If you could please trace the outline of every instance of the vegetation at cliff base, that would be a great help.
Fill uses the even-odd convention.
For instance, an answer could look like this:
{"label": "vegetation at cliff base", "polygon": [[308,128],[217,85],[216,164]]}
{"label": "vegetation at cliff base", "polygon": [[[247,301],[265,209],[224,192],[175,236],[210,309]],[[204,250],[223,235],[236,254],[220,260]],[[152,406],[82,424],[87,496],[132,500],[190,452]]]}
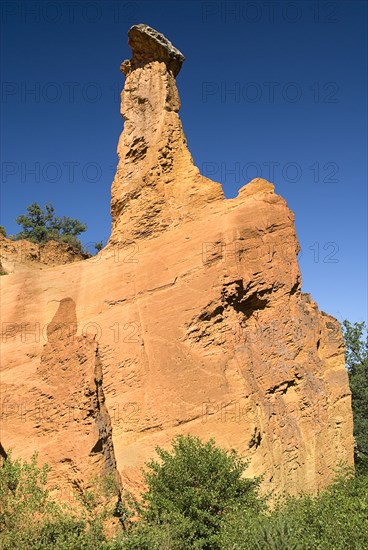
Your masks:
{"label": "vegetation at cliff base", "polygon": [[178,547],[204,548],[214,548],[216,536],[220,533],[224,517],[239,508],[255,515],[266,507],[258,492],[260,479],[250,479],[244,476],[248,464],[236,451],[226,451],[216,446],[214,440],[203,442],[198,437],[178,436],[172,443],[172,452],[157,447],[156,451],[159,459],[148,462],[144,471],[144,478],[147,489],[136,509],[142,521],[138,526],[133,522],[133,536],[144,537],[149,530],[158,531],[162,528],[169,533],[171,526],[175,529],[175,540]]}
{"label": "vegetation at cliff base", "polygon": [[147,488],[139,502],[127,493],[118,499],[114,490],[110,493],[110,499],[101,500],[101,491],[85,491],[76,508],[53,499],[47,480],[48,466],[38,466],[36,455],[30,462],[14,461],[9,453],[0,472],[0,547],[5,550],[35,549],[78,550],[98,549],[113,550],[188,550],[192,549],[215,550],[361,550],[368,547],[368,477],[365,473],[354,477],[350,471],[342,471],[334,483],[317,497],[304,495],[282,498],[271,510],[258,492],[259,481],[245,478],[246,462],[234,451],[225,451],[208,442],[187,436],[174,439],[171,452],[157,448],[159,460],[153,460],[147,464],[144,472]]}
{"label": "vegetation at cliff base", "polygon": [[106,520],[113,517],[113,508],[109,506],[99,486],[96,490],[86,491],[81,495],[75,495],[80,505],[76,508],[59,501],[57,491],[55,500],[52,495],[55,488],[48,483],[48,475],[51,469],[46,465],[38,466],[38,457],[35,453],[29,462],[13,459],[10,452],[0,469],[0,549],[5,550],[29,549],[34,550],[47,550],[54,548],[60,550],[85,550],[103,548],[107,540],[104,530]]}

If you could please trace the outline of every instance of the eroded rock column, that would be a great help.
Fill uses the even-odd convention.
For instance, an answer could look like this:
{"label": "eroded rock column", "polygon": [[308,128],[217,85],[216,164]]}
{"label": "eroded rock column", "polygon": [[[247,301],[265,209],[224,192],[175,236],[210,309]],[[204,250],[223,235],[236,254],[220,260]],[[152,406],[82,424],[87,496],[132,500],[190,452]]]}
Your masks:
{"label": "eroded rock column", "polygon": [[120,137],[117,150],[119,157],[117,172],[112,185],[111,210],[113,225],[110,243],[124,243],[155,235],[170,226],[176,225],[184,219],[191,219],[197,209],[210,201],[223,198],[223,193],[220,185],[201,176],[191,157],[179,116],[180,101],[175,79],[185,58],[164,36],[145,25],[135,25],[128,33],[130,45],[132,49],[132,59],[122,62],[121,69],[126,77],[125,87],[121,95],[121,113],[124,119],[124,130]]}

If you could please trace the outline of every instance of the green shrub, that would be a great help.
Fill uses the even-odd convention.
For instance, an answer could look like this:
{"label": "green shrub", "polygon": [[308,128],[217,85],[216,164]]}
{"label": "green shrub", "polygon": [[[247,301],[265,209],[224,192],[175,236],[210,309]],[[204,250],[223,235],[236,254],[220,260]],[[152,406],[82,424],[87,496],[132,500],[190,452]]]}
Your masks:
{"label": "green shrub", "polygon": [[54,240],[62,242],[67,242],[80,249],[82,246],[77,237],[87,229],[86,225],[78,220],[64,216],[60,217],[56,217],[54,207],[50,204],[46,204],[44,211],[38,203],[33,203],[27,207],[27,214],[20,215],[15,221],[24,228],[16,236],[16,240],[25,239],[35,243],[43,244],[49,240]]}
{"label": "green shrub", "polygon": [[101,251],[103,247],[103,242],[101,241],[94,243],[94,247],[97,253]]}
{"label": "green shrub", "polygon": [[125,532],[120,534],[116,542],[116,548],[120,548],[126,550],[188,550],[196,548],[204,548],[203,543],[206,541],[200,541],[196,540],[193,530],[192,522],[181,514],[170,513],[166,515],[160,523],[150,523],[142,520],[133,525]]}
{"label": "green shrub", "polygon": [[224,550],[335,550],[361,550],[368,547],[368,476],[359,476],[351,478],[340,477],[337,481],[317,497],[304,495],[297,497],[290,497],[280,503],[271,511],[265,512],[251,518],[241,510],[227,518],[222,525],[222,529],[218,539],[220,548]]}
{"label": "green shrub", "polygon": [[97,513],[83,508],[74,511],[65,505],[54,501],[50,495],[50,491],[47,487],[48,465],[38,467],[36,453],[29,462],[13,460],[10,452],[7,457],[0,469],[0,547],[4,550],[48,550],[52,548],[59,550],[88,550],[92,548],[103,548],[107,543],[103,528],[104,513]]}
{"label": "green shrub", "polygon": [[139,509],[142,523],[134,527],[130,537],[152,536],[159,526],[158,537],[160,542],[164,532],[166,540],[173,539],[173,548],[217,548],[214,536],[219,532],[225,514],[239,506],[250,510],[259,511],[264,506],[258,494],[259,479],[249,479],[243,476],[248,463],[233,450],[227,451],[215,446],[214,440],[203,443],[198,437],[178,436],[173,442],[171,452],[158,447],[156,451],[160,460],[150,460],[144,473],[147,489],[142,498]]}
{"label": "green shrub", "polygon": [[[203,444],[198,438],[180,436],[174,440],[171,452],[157,449],[160,461],[153,460],[148,463],[145,472],[147,488],[140,503],[126,495],[116,507],[116,499],[119,493],[114,475],[97,478],[91,482],[91,488],[80,495],[83,506],[75,510],[54,501],[47,486],[48,466],[38,467],[36,454],[29,463],[13,459],[9,452],[0,473],[0,547],[4,550],[47,550],[51,548],[58,550],[283,550],[360,550],[368,548],[368,476],[363,474],[353,477],[351,471],[343,472],[333,484],[316,497],[305,495],[281,498],[270,510],[258,495],[258,481],[243,478],[247,463],[234,452],[225,451],[215,446],[213,440]],[[108,540],[104,531],[105,520],[111,521],[115,515],[122,519],[122,528],[118,534]],[[141,514],[140,519],[130,517],[136,510]],[[115,498],[115,505],[108,499],[112,494]]]}

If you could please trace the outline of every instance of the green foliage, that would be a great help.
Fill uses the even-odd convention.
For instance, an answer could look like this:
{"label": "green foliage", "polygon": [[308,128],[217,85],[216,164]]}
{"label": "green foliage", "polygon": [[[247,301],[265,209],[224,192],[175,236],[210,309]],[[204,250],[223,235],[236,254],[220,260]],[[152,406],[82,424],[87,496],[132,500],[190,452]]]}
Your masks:
{"label": "green foliage", "polygon": [[142,526],[135,530],[135,535],[147,532],[147,525],[152,526],[151,535],[158,526],[166,530],[167,536],[175,529],[176,544],[179,536],[183,548],[217,548],[214,537],[220,530],[224,515],[239,506],[247,509],[259,511],[264,503],[256,496],[260,479],[245,479],[244,474],[248,463],[234,451],[227,451],[215,446],[214,439],[204,443],[198,438],[189,436],[178,436],[173,442],[172,452],[166,451],[159,447],[155,449],[161,461],[152,460],[147,463],[147,469],[143,474],[148,489],[143,495],[139,512],[143,521]]}
{"label": "green foliage", "polygon": [[100,241],[94,244],[95,251],[96,250],[98,252],[102,250],[103,246],[103,245],[102,241]]}
{"label": "green foliage", "polygon": [[368,472],[368,347],[367,328],[365,322],[352,324],[346,320],[343,323],[343,334],[345,339],[346,351],[346,362],[352,396],[352,405],[354,421],[354,434],[356,446],[355,451],[355,457],[356,465],[359,470]]}
{"label": "green foliage", "polygon": [[246,480],[243,476],[247,464],[236,453],[223,451],[210,442],[204,444],[197,438],[179,437],[174,440],[172,452],[157,449],[161,462],[151,460],[145,473],[148,484],[144,499],[140,504],[126,495],[120,503],[122,509],[140,510],[141,518],[123,522],[123,530],[108,539],[104,529],[105,522],[116,516],[116,506],[112,506],[109,497],[119,495],[115,476],[107,476],[93,480],[89,489],[80,495],[82,507],[75,510],[54,501],[47,486],[48,466],[38,467],[36,454],[29,463],[12,459],[11,452],[0,469],[0,547],[4,550],[47,550],[51,548],[58,550],[167,550],[340,550],[361,550],[368,547],[368,475],[354,477],[350,471],[342,473],[332,485],[316,497],[305,495],[280,499],[271,510],[265,507],[263,499],[257,497],[258,480]]}
{"label": "green foliage", "polygon": [[27,523],[30,514],[38,513],[42,515],[47,511],[48,499],[48,491],[45,487],[47,479],[48,468],[44,465],[41,469],[37,467],[37,454],[33,456],[30,463],[22,464],[19,460],[13,461],[10,453],[8,457],[0,471],[0,492],[1,496],[0,511],[0,523],[1,529],[14,528],[19,523]]}
{"label": "green foliage", "polygon": [[287,515],[282,511],[279,513],[268,514],[264,513],[257,515],[250,515],[239,509],[237,512],[226,518],[223,524],[223,527],[218,537],[219,548],[223,550],[302,550],[300,539],[295,538],[293,516]]}
{"label": "green foliage", "polygon": [[224,550],[261,550],[265,549],[276,550],[332,550],[344,550],[348,548],[352,550],[360,550],[368,547],[368,476],[359,476],[355,478],[340,477],[336,482],[317,497],[302,495],[298,497],[290,497],[280,503],[272,510],[252,518],[246,517],[241,510],[226,519],[219,537],[220,548]]}
{"label": "green foliage", "polygon": [[7,233],[5,228],[1,225],[0,226],[0,235],[3,235],[5,238],[7,235]]}
{"label": "green foliage", "polygon": [[128,550],[152,550],[156,549],[177,550],[186,550],[204,548],[215,550],[344,550],[360,550],[368,547],[368,476],[361,475],[355,478],[344,475],[339,477],[336,482],[316,497],[305,495],[297,497],[285,497],[275,504],[273,510],[262,508],[258,510],[248,506],[237,506],[224,514],[217,533],[206,538],[198,538],[193,531],[193,523],[181,514],[168,514],[162,518],[161,523],[149,522],[142,520],[136,523],[116,540],[117,548]]}
{"label": "green foliage", "polygon": [[15,221],[24,228],[16,236],[17,239],[26,239],[35,243],[44,243],[50,240],[55,240],[61,242],[65,242],[74,246],[81,250],[81,244],[77,237],[87,229],[87,226],[78,220],[67,217],[56,217],[54,207],[50,204],[46,204],[44,211],[38,203],[33,203],[27,207],[27,214],[20,215]]}
{"label": "green foliage", "polygon": [[192,523],[182,515],[172,513],[165,516],[160,524],[152,523],[142,520],[131,525],[129,529],[118,536],[116,540],[116,548],[127,550],[187,550],[199,548],[205,548],[206,541],[197,541],[192,530]]}
{"label": "green foliage", "polygon": [[50,237],[48,240],[55,240],[59,242],[63,242],[72,246],[78,250],[82,252],[84,252],[82,244],[78,238],[76,236],[63,234],[63,235]]}
{"label": "green foliage", "polygon": [[93,512],[84,507],[74,511],[64,504],[55,502],[50,495],[50,490],[47,486],[48,466],[37,467],[37,455],[33,456],[30,462],[23,462],[19,460],[13,460],[10,451],[0,471],[0,547],[4,550],[47,550],[51,548],[59,550],[88,550],[92,548],[109,548],[103,528],[103,521],[106,514],[105,506],[97,512],[95,505]]}

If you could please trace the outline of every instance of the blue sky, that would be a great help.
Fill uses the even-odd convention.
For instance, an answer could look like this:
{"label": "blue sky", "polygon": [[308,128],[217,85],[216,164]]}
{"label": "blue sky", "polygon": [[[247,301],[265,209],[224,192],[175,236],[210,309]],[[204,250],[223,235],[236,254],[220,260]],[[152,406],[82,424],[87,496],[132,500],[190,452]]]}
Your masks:
{"label": "blue sky", "polygon": [[202,173],[223,184],[226,197],[236,196],[238,188],[254,177],[260,176],[270,179],[295,213],[297,231],[302,251],[300,257],[304,291],[310,292],[321,308],[339,319],[362,320],[367,319],[367,48],[367,3],[362,1],[195,1],[83,1],[30,1],[1,2],[2,51],[1,64],[1,104],[2,118],[1,141],[1,222],[11,234],[19,231],[14,219],[32,202],[52,203],[58,215],[77,217],[89,225],[82,241],[92,250],[91,243],[109,238],[111,222],[109,212],[110,188],[117,162],[116,145],[124,123],[119,113],[119,94],[125,82],[118,65],[130,55],[126,33],[132,24],[144,22],[164,33],[187,57],[177,81],[182,102],[181,116],[191,152]]}

